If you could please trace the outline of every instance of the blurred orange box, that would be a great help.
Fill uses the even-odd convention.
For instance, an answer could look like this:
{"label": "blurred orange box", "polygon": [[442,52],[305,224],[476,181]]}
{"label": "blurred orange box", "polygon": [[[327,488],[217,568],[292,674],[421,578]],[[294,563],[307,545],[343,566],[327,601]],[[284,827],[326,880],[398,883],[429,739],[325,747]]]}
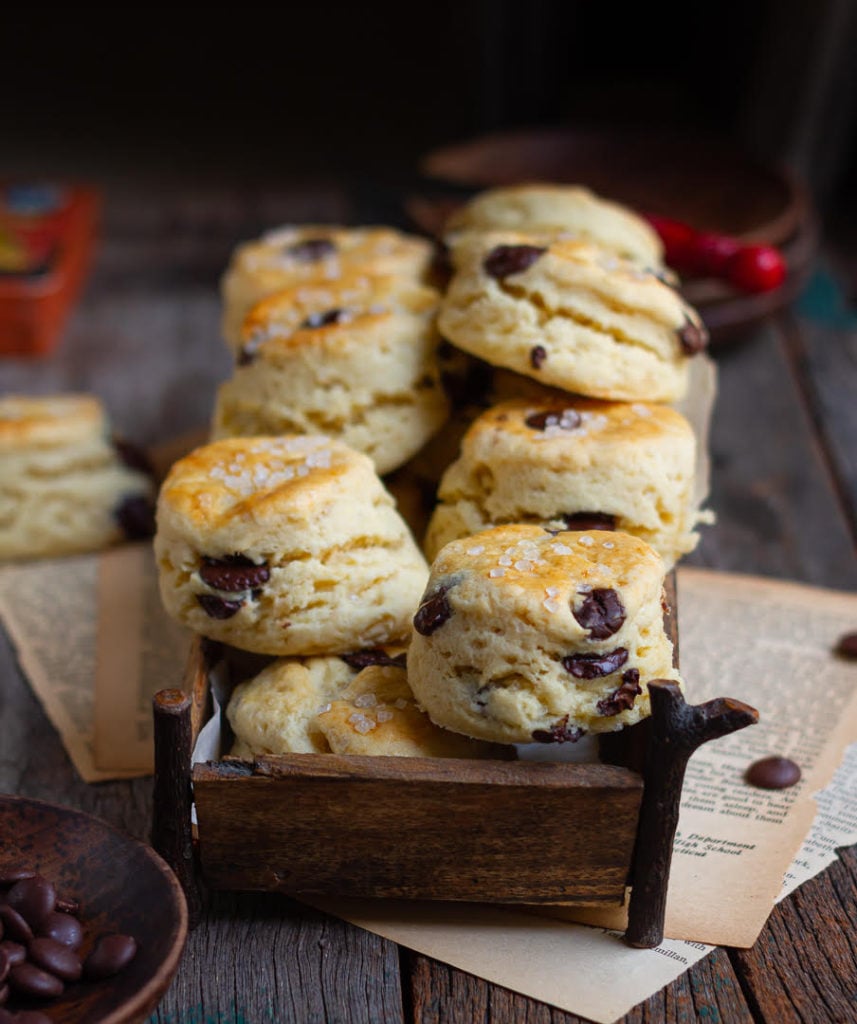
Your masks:
{"label": "blurred orange box", "polygon": [[97,191],[87,187],[58,184],[6,182],[0,184],[0,356],[40,357],[49,354],[57,345],[66,319],[81,288],[92,259],[100,201]]}

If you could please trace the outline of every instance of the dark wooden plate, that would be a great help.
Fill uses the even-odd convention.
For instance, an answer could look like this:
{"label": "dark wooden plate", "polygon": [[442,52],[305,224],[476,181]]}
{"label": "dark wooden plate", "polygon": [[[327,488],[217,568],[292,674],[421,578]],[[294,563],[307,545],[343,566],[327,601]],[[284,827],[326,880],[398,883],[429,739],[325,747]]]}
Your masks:
{"label": "dark wooden plate", "polygon": [[87,937],[81,951],[85,956],[97,936],[110,931],[133,935],[139,944],[136,958],[120,973],[111,979],[92,983],[81,982],[71,985],[61,998],[39,1007],[58,1024],[133,1024],[144,1021],[156,1007],[176,971],[187,935],[187,910],[184,895],[171,870],[153,850],[94,817],[69,808],[18,797],[0,796],[0,831],[4,852],[29,864],[54,883],[60,895],[77,898],[81,904],[80,917]]}
{"label": "dark wooden plate", "polygon": [[771,292],[749,296],[715,279],[686,279],[681,287],[688,300],[700,310],[715,342],[730,339],[790,302],[805,279],[818,242],[816,218],[806,188],[790,172],[755,160],[726,140],[645,131],[613,132],[557,128],[496,133],[438,149],[424,157],[419,170],[431,181],[456,187],[456,196],[426,188],[425,194],[412,196],[407,203],[408,213],[422,229],[436,234],[446,218],[470,191],[520,182],[540,181],[584,184],[600,194],[642,211],[682,220],[698,230],[727,234],[748,242],[772,244],[780,247],[789,270],[785,284]]}

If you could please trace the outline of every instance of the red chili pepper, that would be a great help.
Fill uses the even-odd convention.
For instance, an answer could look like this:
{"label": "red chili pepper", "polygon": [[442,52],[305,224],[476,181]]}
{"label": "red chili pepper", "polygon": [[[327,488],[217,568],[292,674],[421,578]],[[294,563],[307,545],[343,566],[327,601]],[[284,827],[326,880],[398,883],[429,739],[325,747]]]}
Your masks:
{"label": "red chili pepper", "polygon": [[677,272],[719,278],[746,292],[763,292],[775,289],[784,282],[787,272],[786,263],[776,247],[761,245],[744,245],[734,238],[709,232],[698,232],[683,222],[654,215],[645,215],[659,236],[664,246],[666,262]]}

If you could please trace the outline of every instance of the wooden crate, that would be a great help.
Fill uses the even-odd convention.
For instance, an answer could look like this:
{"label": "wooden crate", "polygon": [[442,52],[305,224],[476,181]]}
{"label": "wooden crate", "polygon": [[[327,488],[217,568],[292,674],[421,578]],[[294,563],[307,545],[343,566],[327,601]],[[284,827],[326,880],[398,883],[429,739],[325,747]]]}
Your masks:
{"label": "wooden crate", "polygon": [[[163,691],[155,697],[156,767],[153,843],[183,880],[192,909],[197,905],[190,800],[196,804],[198,861],[207,884],[215,888],[248,891],[280,891],[297,897],[327,895],[585,906],[623,903],[628,884],[632,886],[627,941],[648,947],[661,941],[669,867],[685,764],[698,744],[756,721],[756,711],[736,701],[720,700],[696,707],[685,704],[677,685],[663,680],[650,685],[652,719],[604,739],[601,764],[587,764],[294,754],[256,758],[254,764],[230,759],[190,765],[192,749],[210,706],[210,670],[222,647],[198,640],[192,650],[183,690]],[[677,652],[674,612],[665,619]],[[669,580],[670,607],[676,607],[673,575]]]}

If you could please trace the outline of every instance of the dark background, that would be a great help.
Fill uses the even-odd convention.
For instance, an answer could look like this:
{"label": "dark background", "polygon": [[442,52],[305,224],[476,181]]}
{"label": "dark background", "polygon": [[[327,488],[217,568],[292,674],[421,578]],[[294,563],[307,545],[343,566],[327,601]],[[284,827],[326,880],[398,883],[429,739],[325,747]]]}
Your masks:
{"label": "dark background", "polygon": [[840,207],[855,179],[855,64],[857,60],[857,6],[847,0],[690,4],[612,4],[566,0],[466,0],[419,5],[385,1],[365,4],[307,3],[277,7],[200,7],[194,11],[127,6],[59,13],[39,8],[4,14],[0,68],[0,173],[80,173],[98,177],[198,174],[210,179],[273,180],[325,174],[400,180],[414,174],[420,155],[439,144],[504,127],[527,125],[669,126],[690,133],[717,132],[769,160],[785,160],[808,176],[823,207]]}

